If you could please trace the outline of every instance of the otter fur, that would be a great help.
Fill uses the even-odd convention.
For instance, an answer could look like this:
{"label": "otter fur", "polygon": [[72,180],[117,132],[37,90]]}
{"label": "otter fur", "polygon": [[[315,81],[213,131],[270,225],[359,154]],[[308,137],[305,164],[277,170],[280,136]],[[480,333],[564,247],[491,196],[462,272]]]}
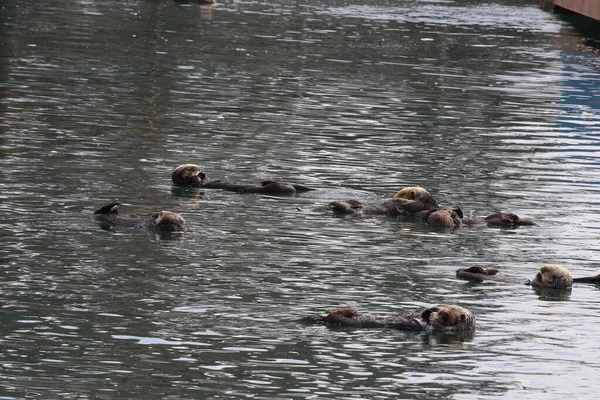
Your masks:
{"label": "otter fur", "polygon": [[416,217],[421,219],[431,226],[446,228],[460,228],[462,225],[462,219],[464,216],[462,211],[459,206],[455,209],[429,210],[417,212]]}
{"label": "otter fur", "polygon": [[119,203],[111,203],[100,208],[93,213],[94,217],[97,221],[105,222],[113,225],[129,227],[142,228],[163,232],[181,232],[186,230],[186,223],[182,216],[176,213],[168,211],[160,211],[153,214],[148,219],[143,219],[134,214],[126,215],[122,215],[118,213],[118,209]]}
{"label": "otter fur", "polygon": [[327,206],[333,211],[340,214],[373,215],[402,216],[413,216],[419,212],[429,210],[434,210],[438,209],[438,205],[433,196],[421,187],[416,186],[414,187],[408,187],[404,188],[398,192],[390,199],[375,205],[363,205],[360,201],[356,200],[334,201]]}
{"label": "otter fur", "polygon": [[507,213],[497,212],[483,218],[472,217],[471,215],[465,216],[462,219],[462,223],[465,225],[470,225],[485,224],[492,227],[509,227],[528,226],[537,225],[534,221],[527,219],[521,219],[518,215],[511,213]]}
{"label": "otter fur", "polygon": [[201,166],[193,164],[185,164],[177,167],[172,171],[172,182],[177,185],[181,185],[197,187],[208,189],[218,189],[241,193],[255,193],[277,195],[294,195],[298,192],[315,190],[304,185],[267,180],[263,181],[259,184],[237,184],[218,179],[210,180],[202,170]]}
{"label": "otter fur", "polygon": [[485,269],[478,266],[460,269],[455,272],[458,278],[474,282],[482,282],[487,281],[509,283],[524,283],[536,288],[566,289],[571,287],[573,283],[600,283],[600,275],[585,277],[573,278],[569,270],[563,267],[556,265],[548,265],[542,267],[532,280],[528,280],[524,281],[520,279],[500,274],[498,270],[493,268]]}
{"label": "otter fur", "polygon": [[172,172],[172,182],[177,185],[184,185],[189,186],[200,187],[202,183],[207,177],[202,171],[202,167],[198,165],[194,164],[184,164],[175,168]]}
{"label": "otter fur", "polygon": [[471,333],[475,331],[476,323],[474,314],[465,308],[453,305],[441,305],[421,310],[404,312],[388,316],[375,316],[359,313],[355,308],[347,307],[335,308],[323,314],[313,315],[302,318],[300,322],[326,324],[330,325],[363,328],[388,328],[409,331],[423,331],[447,333]]}

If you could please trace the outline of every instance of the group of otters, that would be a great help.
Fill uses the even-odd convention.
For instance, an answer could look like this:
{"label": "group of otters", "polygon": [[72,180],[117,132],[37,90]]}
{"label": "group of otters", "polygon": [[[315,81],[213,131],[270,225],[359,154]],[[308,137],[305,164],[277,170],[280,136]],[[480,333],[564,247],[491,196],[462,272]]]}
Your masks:
{"label": "group of otters", "polygon": [[[534,221],[521,219],[517,215],[497,212],[484,218],[478,218],[464,214],[460,207],[453,209],[441,209],[431,194],[421,187],[404,187],[390,199],[378,204],[366,205],[357,200],[334,201],[328,205],[329,209],[338,214],[399,216],[416,218],[432,226],[447,228],[456,228],[466,225],[486,224],[490,226],[509,227],[528,225],[535,225]],[[354,327],[379,327],[403,330],[461,334],[471,334],[475,332],[476,323],[474,314],[466,308],[454,305],[441,305],[421,310],[400,313],[389,316],[375,316],[359,313],[354,307],[342,307],[333,309],[323,314],[312,315],[297,320],[302,322]],[[184,164],[172,170],[172,180],[175,185],[248,193],[279,195],[294,195],[299,192],[314,190],[304,185],[274,181],[264,181],[260,184],[237,184],[218,179],[209,179],[198,164]],[[513,283],[525,283],[535,288],[564,289],[570,288],[574,282],[600,283],[600,275],[591,277],[573,278],[566,268],[556,265],[543,266],[533,279],[525,282],[500,274],[498,270],[478,267],[463,268],[456,271],[456,277],[474,282],[491,281]],[[168,211],[156,212],[146,219],[142,219],[134,215],[122,215],[118,213],[119,203],[110,203],[93,212],[96,220],[114,225],[143,228],[161,232],[180,232],[186,229],[186,222],[179,214]]]}

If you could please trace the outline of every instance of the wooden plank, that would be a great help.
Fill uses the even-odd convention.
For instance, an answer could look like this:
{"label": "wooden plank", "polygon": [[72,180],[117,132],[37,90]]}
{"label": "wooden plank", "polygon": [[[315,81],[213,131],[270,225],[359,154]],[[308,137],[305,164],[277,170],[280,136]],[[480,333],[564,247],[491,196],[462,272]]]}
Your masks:
{"label": "wooden plank", "polygon": [[596,20],[600,20],[600,0],[549,0],[548,2],[554,5],[586,16],[592,18]]}

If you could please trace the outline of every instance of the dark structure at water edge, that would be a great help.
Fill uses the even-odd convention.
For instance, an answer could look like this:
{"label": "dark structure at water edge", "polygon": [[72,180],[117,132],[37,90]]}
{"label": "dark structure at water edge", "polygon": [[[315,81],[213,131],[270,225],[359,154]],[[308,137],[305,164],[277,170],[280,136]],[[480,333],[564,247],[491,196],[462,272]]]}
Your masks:
{"label": "dark structure at water edge", "polygon": [[573,12],[593,19],[600,22],[600,2],[595,0],[540,0],[542,7],[557,12]]}

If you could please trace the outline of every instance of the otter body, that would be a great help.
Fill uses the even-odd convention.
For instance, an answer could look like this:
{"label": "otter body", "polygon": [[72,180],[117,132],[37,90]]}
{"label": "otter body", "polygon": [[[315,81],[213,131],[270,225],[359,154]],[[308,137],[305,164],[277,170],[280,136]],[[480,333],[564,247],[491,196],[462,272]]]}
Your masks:
{"label": "otter body", "polygon": [[162,211],[154,213],[148,219],[143,219],[134,214],[126,215],[122,215],[118,213],[118,209],[119,203],[112,203],[102,207],[94,212],[94,219],[114,225],[121,226],[147,229],[164,232],[181,232],[186,230],[186,222],[179,214],[168,211]]}
{"label": "otter body", "polygon": [[475,331],[476,324],[475,317],[472,312],[462,307],[453,305],[442,305],[418,311],[404,312],[389,316],[376,316],[361,314],[353,307],[345,307],[333,309],[323,314],[304,317],[299,321],[307,323],[318,323],[339,326],[344,326],[362,328],[388,328],[409,331],[423,331],[453,333],[471,333]]}
{"label": "otter body", "polygon": [[436,210],[438,205],[434,198],[424,189],[420,187],[406,187],[395,194],[393,198],[376,205],[364,205],[358,200],[335,201],[328,205],[331,210],[340,214],[371,215],[404,216],[413,216],[421,211],[430,210]]}
{"label": "otter body", "polygon": [[489,281],[507,283],[520,283],[530,285],[535,288],[564,289],[570,288],[573,283],[600,283],[600,275],[588,277],[573,278],[569,270],[563,267],[556,265],[542,266],[539,271],[532,280],[522,280],[517,278],[501,275],[497,269],[486,269],[479,267],[473,267],[456,270],[456,277],[474,282],[480,282]]}
{"label": "otter body", "polygon": [[469,225],[486,224],[493,227],[509,227],[528,226],[537,225],[531,220],[525,219],[521,219],[517,214],[497,212],[486,217],[482,218],[473,217],[469,215],[462,218],[462,223],[465,225]]}
{"label": "otter body", "polygon": [[504,275],[500,274],[498,270],[493,268],[485,269],[481,267],[468,267],[470,268],[457,269],[456,274],[457,278],[474,282],[481,282],[488,281],[508,283],[522,283],[526,285],[527,281]]}
{"label": "otter body", "polygon": [[218,179],[210,180],[202,170],[201,166],[193,164],[186,164],[176,167],[172,172],[172,180],[174,184],[197,187],[208,189],[218,189],[241,193],[255,193],[277,195],[294,195],[298,192],[315,190],[306,186],[298,184],[280,182],[268,180],[261,182],[261,184],[242,184],[232,183]]}

